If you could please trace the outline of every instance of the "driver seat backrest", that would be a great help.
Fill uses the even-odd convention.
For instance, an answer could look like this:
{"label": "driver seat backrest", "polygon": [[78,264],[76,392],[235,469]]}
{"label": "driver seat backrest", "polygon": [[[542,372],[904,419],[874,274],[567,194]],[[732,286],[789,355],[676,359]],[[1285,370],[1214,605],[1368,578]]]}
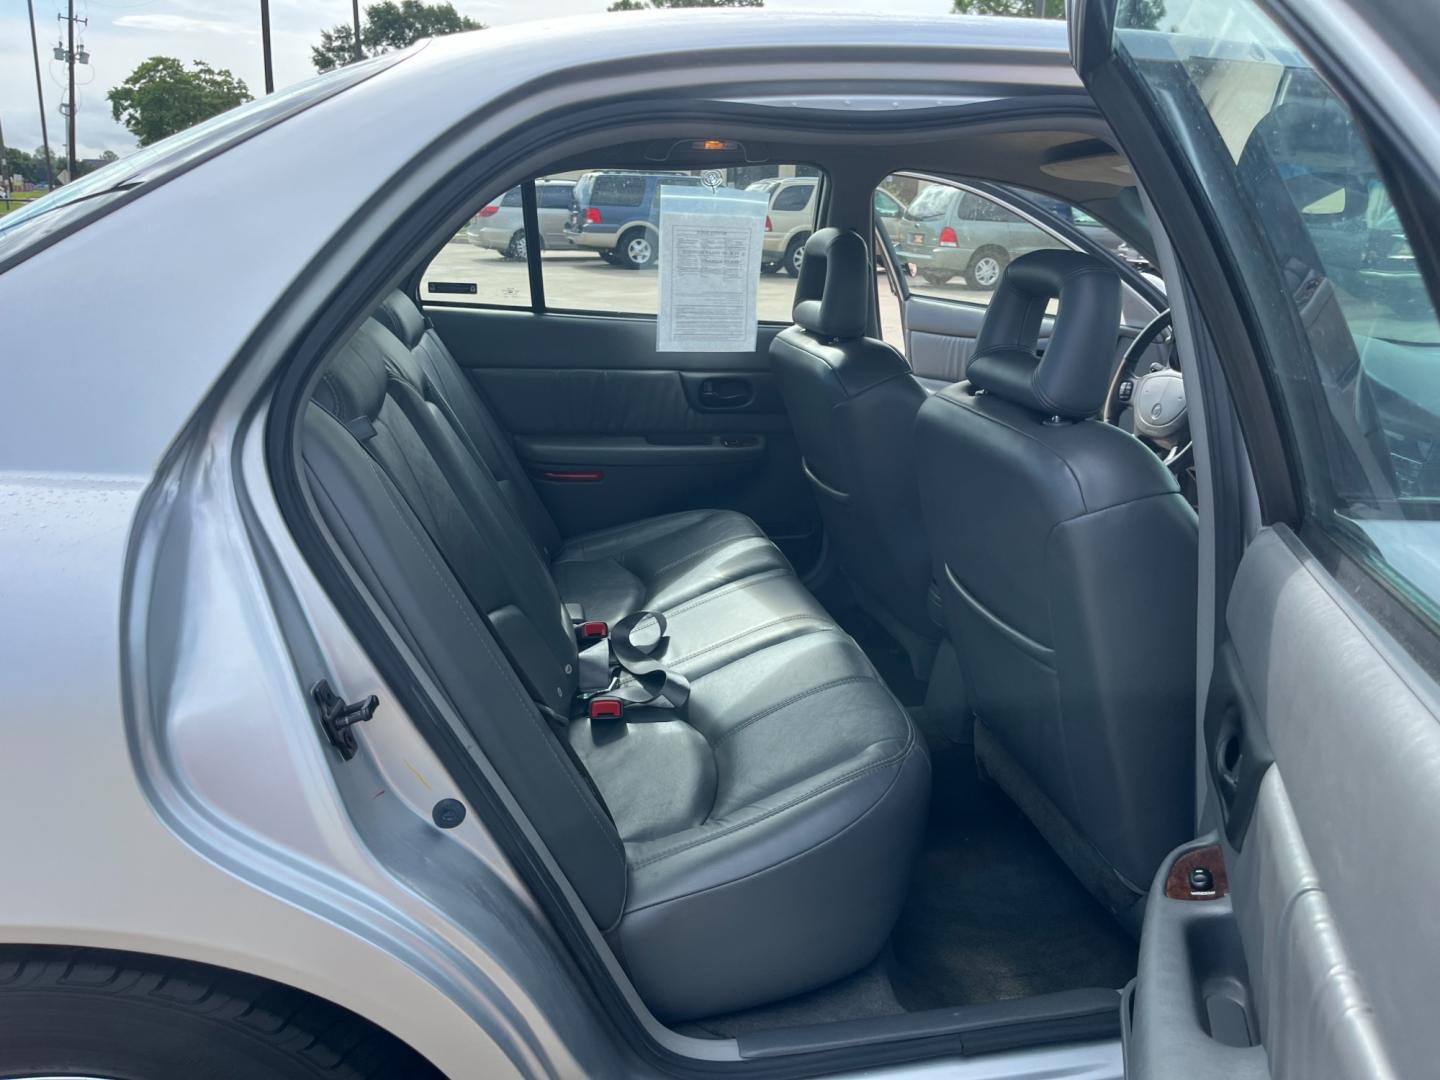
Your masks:
{"label": "driver seat backrest", "polygon": [[911,434],[917,412],[926,395],[903,356],[882,341],[865,336],[872,265],[864,239],[854,231],[827,228],[817,231],[807,242],[794,304],[795,325],[780,332],[771,343],[770,357],[802,455],[802,465],[816,495],[828,535],[841,566],[863,602],[913,653],[926,654],[913,643],[938,637],[925,604],[930,580],[930,558],[921,525]]}
{"label": "driver seat backrest", "polygon": [[[1113,370],[1120,314],[1120,283],[1116,270],[1083,253],[1049,250],[1024,255],[1010,264],[995,291],[968,370],[969,379],[929,398],[918,411],[916,443],[923,511],[949,634],[964,668],[976,718],[976,750],[990,775],[1006,789],[1091,891],[1117,913],[1134,907],[1166,852],[1192,835],[1197,525],[1195,515],[1155,453],[1127,432],[1096,420]],[[1060,299],[1048,348],[1038,352],[1039,329],[1050,299]]]}

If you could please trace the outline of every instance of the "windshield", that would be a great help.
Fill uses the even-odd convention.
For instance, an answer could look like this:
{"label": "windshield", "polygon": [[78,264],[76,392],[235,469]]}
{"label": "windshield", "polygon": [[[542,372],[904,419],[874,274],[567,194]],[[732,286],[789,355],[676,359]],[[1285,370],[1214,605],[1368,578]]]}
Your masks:
{"label": "windshield", "polygon": [[0,264],[19,256],[25,248],[58,231],[114,196],[168,175],[217,148],[245,137],[269,122],[304,109],[367,78],[401,59],[406,53],[391,53],[307,79],[283,90],[246,103],[109,164],[42,197],[0,219]]}

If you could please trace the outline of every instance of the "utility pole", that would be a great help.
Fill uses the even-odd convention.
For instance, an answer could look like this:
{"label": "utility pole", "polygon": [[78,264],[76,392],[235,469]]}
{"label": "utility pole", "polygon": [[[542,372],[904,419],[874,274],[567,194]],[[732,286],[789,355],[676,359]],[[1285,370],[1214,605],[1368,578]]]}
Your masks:
{"label": "utility pole", "polygon": [[354,40],[354,56],[357,61],[363,58],[363,53],[361,41],[361,24],[359,0],[352,0],[352,5]]}
{"label": "utility pole", "polygon": [[48,141],[47,123],[39,58],[38,41],[34,18],[33,0],[27,0],[29,12],[37,93],[43,149],[48,183],[52,190],[55,185],[54,173]]}
{"label": "utility pole", "polygon": [[270,25],[269,0],[260,0],[260,7],[264,84],[266,95],[273,93],[274,89]]}
{"label": "utility pole", "polygon": [[6,204],[7,210],[10,199],[10,184],[5,145],[3,135],[3,127],[0,127],[0,196]]}
{"label": "utility pole", "polygon": [[76,97],[75,66],[77,61],[83,64],[89,64],[89,53],[82,51],[77,54],[75,43],[75,25],[77,21],[88,26],[88,18],[77,19],[74,12],[74,0],[68,0],[68,15],[57,15],[57,19],[67,23],[67,43],[56,48],[56,58],[66,60],[68,72],[68,100],[62,111],[67,121],[67,164],[70,181],[78,179],[78,155],[76,141]]}

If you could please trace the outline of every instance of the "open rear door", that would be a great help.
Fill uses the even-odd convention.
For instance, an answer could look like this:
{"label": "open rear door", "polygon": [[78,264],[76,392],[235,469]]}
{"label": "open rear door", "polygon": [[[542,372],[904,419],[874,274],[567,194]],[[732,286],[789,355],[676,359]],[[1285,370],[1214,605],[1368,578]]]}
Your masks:
{"label": "open rear door", "polygon": [[[1186,282],[1172,290],[1202,474],[1201,686],[1208,688],[1197,712],[1201,837],[1163,864],[1147,908],[1137,982],[1127,1003],[1127,1075],[1134,1077],[1382,1078],[1440,1076],[1440,1034],[1434,984],[1440,961],[1440,530],[1440,331],[1434,308],[1435,172],[1374,104],[1335,89],[1352,85],[1334,54],[1308,55],[1306,21],[1342,5],[1260,4],[1253,0],[1071,0],[1071,40],[1076,66],[1120,140],[1174,248],[1165,276]],[[1415,130],[1439,131],[1433,99],[1404,101]]]}

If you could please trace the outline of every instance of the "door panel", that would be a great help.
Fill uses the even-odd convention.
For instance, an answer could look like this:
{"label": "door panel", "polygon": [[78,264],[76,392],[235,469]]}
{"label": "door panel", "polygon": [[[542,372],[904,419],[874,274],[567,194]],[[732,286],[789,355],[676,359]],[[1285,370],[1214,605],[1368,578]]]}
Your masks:
{"label": "door panel", "polygon": [[802,574],[812,566],[820,550],[819,514],[800,467],[799,455],[769,362],[768,346],[779,326],[762,325],[753,354],[656,353],[654,319],[432,306],[426,315],[512,436],[543,500],[566,536],[662,513],[697,508],[731,508],[751,516],[780,544]]}
{"label": "door panel", "polygon": [[[1284,526],[1262,532],[1248,547],[1235,581],[1226,621],[1231,662],[1219,665],[1210,711],[1234,711],[1231,725],[1213,725],[1207,744],[1211,776],[1255,774],[1254,803],[1246,809],[1247,784],[1214,783],[1222,827],[1213,838],[1223,849],[1230,896],[1206,901],[1165,899],[1161,872],[1147,912],[1129,1053],[1132,1077],[1239,1076],[1376,1078],[1429,1075],[1440,1043],[1433,1017],[1433,959],[1440,954],[1440,922],[1395,915],[1430,911],[1440,882],[1440,772],[1440,691]],[[1236,1047],[1236,1032],[1250,1033],[1253,1048]],[[1237,804],[1248,828],[1233,828]]]}

